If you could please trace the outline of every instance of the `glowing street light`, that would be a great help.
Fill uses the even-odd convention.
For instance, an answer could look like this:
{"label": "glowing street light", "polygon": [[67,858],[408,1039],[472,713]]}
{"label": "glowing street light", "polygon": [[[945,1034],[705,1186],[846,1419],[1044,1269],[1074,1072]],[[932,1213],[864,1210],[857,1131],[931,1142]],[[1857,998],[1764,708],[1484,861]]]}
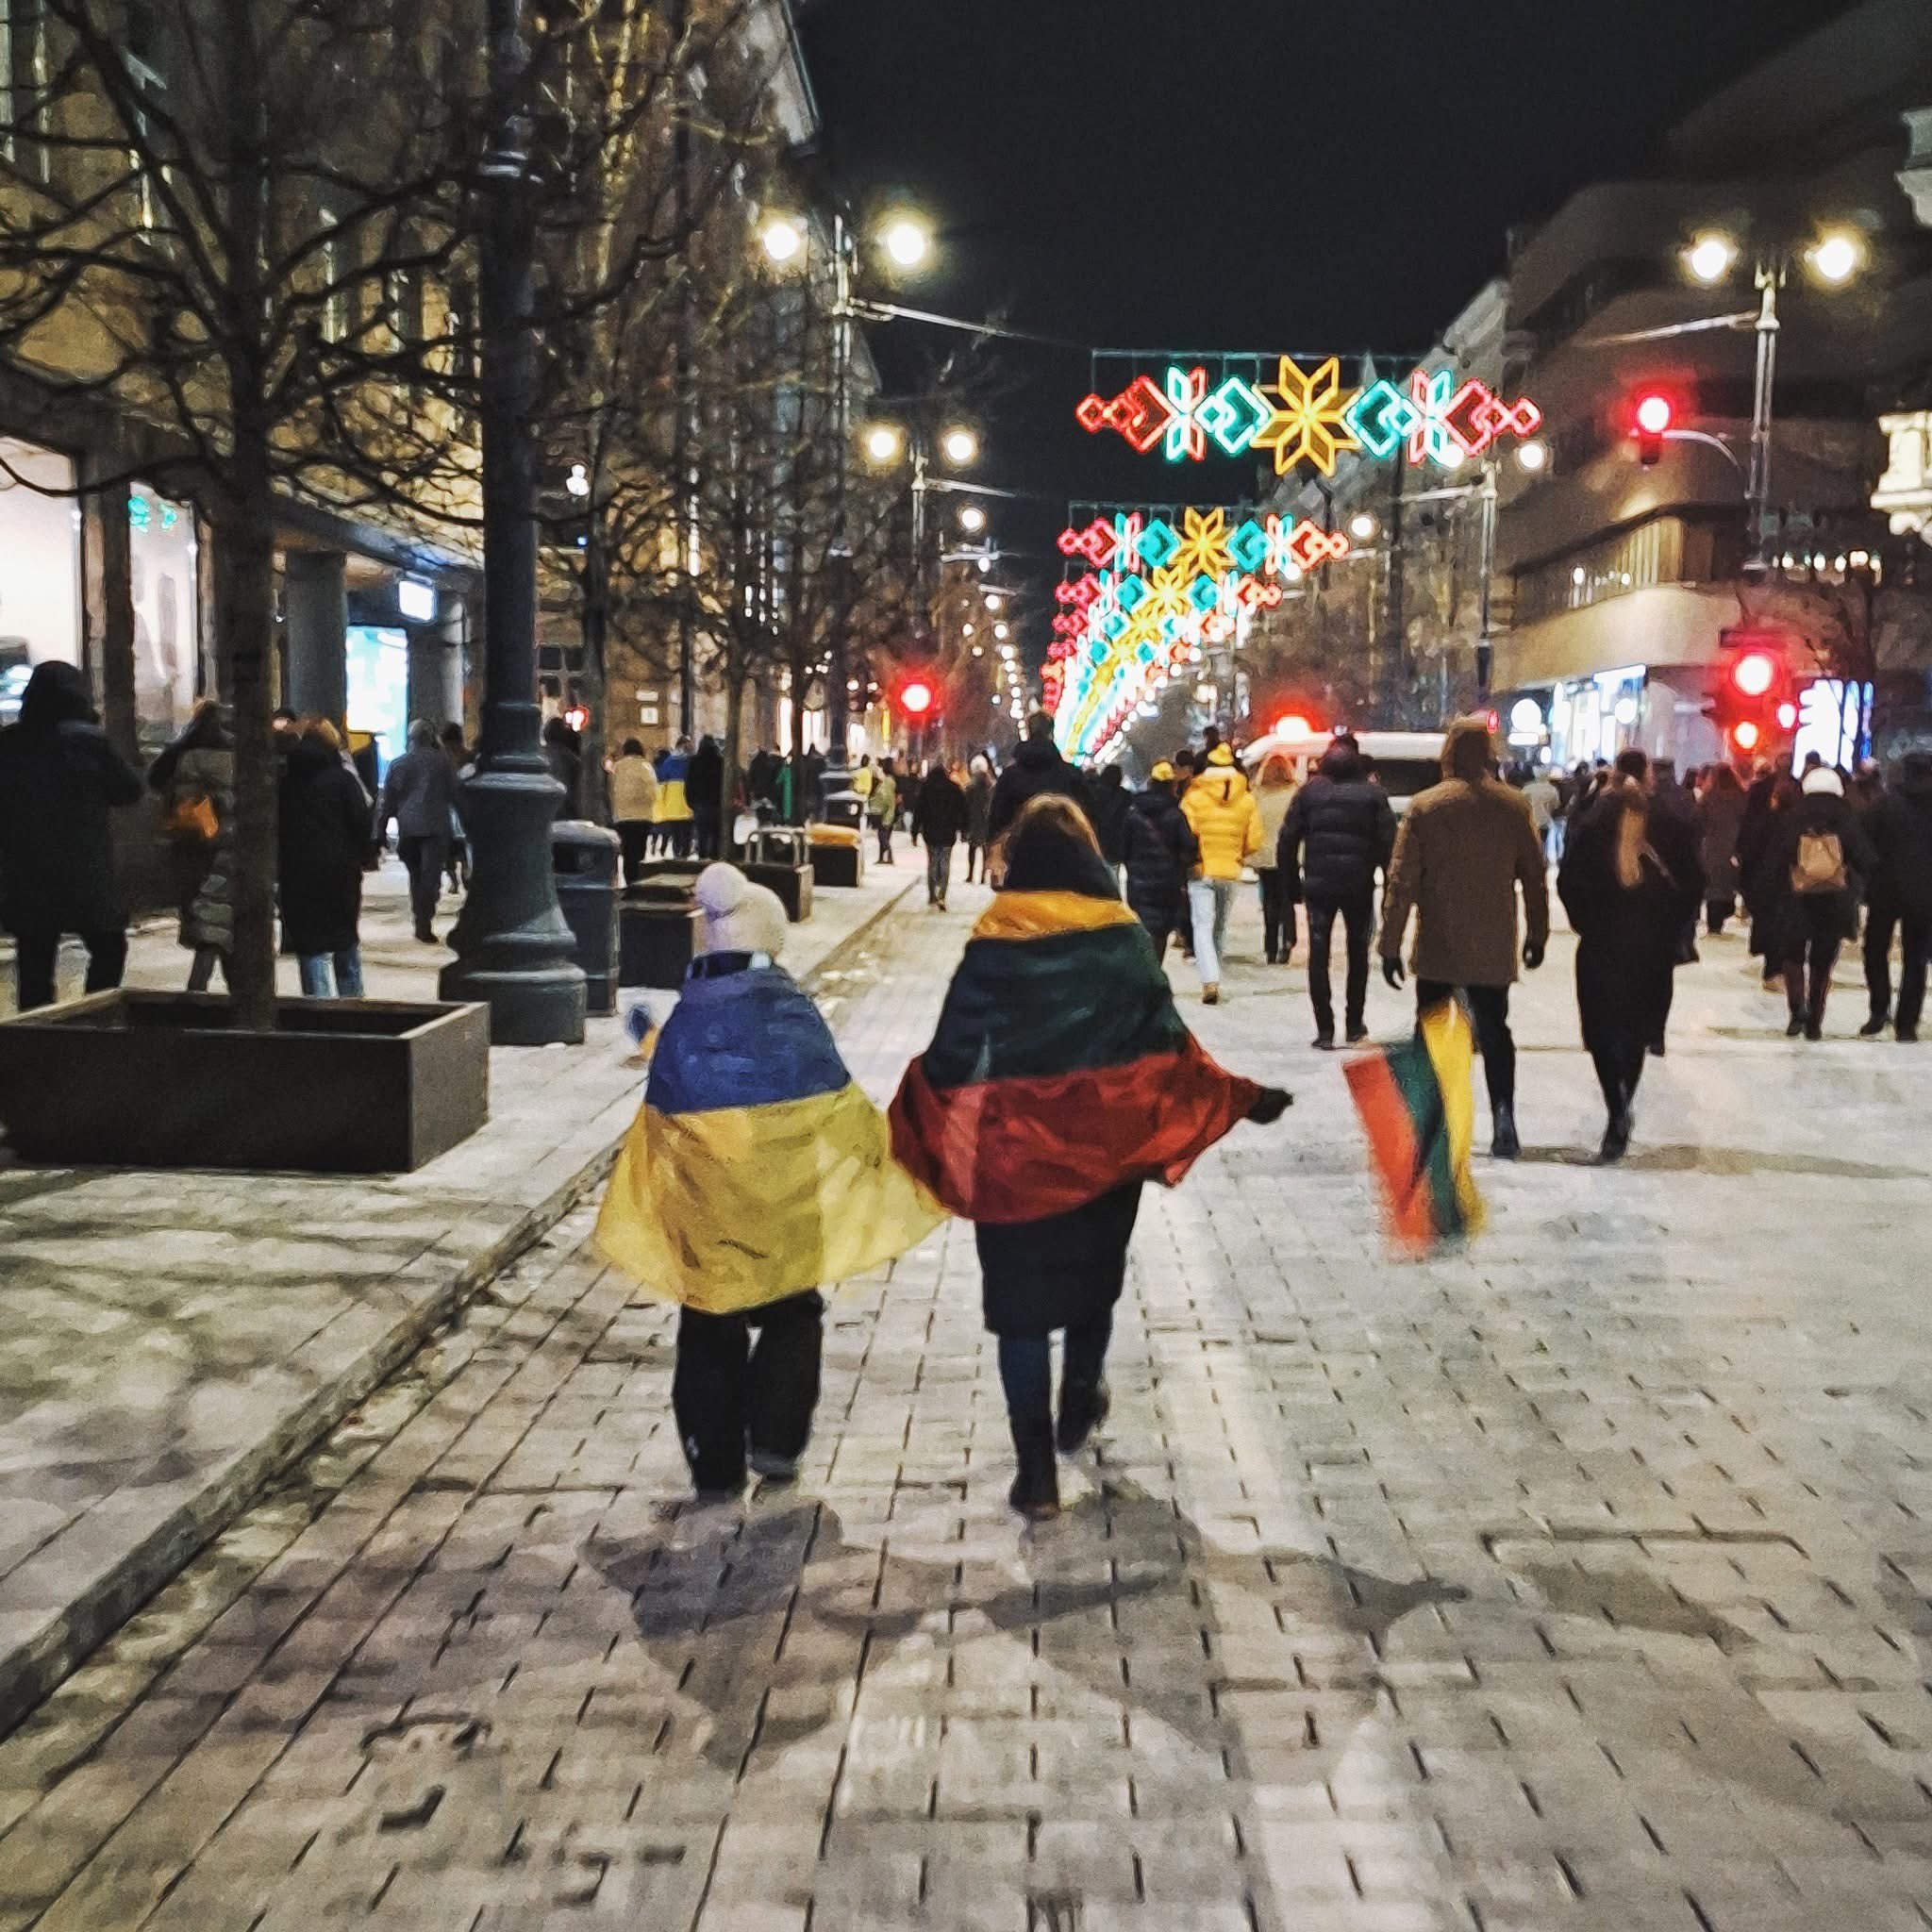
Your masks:
{"label": "glowing street light", "polygon": [[1009,636],[1009,626],[1004,622],[994,624],[993,634],[996,640],[1003,641]]}
{"label": "glowing street light", "polygon": [[1350,537],[1357,542],[1365,542],[1370,541],[1377,534],[1379,527],[1378,520],[1372,511],[1362,510],[1357,512],[1351,518],[1348,527]]}
{"label": "glowing street light", "polygon": [[780,216],[770,220],[760,232],[759,241],[768,258],[776,265],[785,266],[798,260],[806,251],[807,240],[803,223],[795,218]]}
{"label": "glowing street light", "polygon": [[985,598],[985,606],[988,611],[996,615],[1003,608],[1003,599],[999,594],[989,592]]}
{"label": "glowing street light", "polygon": [[1698,235],[1684,254],[1684,263],[1693,278],[1707,286],[1716,284],[1728,276],[1740,254],[1737,243],[1724,234],[1713,231]]}
{"label": "glowing street light", "polygon": [[1865,254],[1863,241],[1850,230],[1840,229],[1827,232],[1807,254],[1807,258],[1818,278],[1828,286],[1840,287],[1850,280],[1863,264]]}
{"label": "glowing street light", "polygon": [[903,434],[896,426],[889,424],[878,424],[866,430],[864,441],[865,453],[870,461],[882,467],[891,465],[899,459],[903,447]]}
{"label": "glowing street light", "polygon": [[960,509],[958,521],[962,529],[970,535],[977,535],[985,530],[988,520],[986,510],[975,505],[967,505]]}
{"label": "glowing street light", "polygon": [[963,426],[956,426],[947,430],[941,438],[941,450],[947,461],[956,467],[966,467],[976,461],[979,452],[978,439],[972,430]]}
{"label": "glowing street light", "polygon": [[1522,470],[1532,475],[1541,473],[1547,467],[1550,454],[1547,443],[1540,439],[1535,439],[1520,443],[1515,452],[1517,463]]}
{"label": "glowing street light", "polygon": [[923,217],[909,211],[903,211],[889,218],[879,234],[880,244],[890,261],[900,270],[915,270],[924,263],[932,251],[932,233],[930,225]]}

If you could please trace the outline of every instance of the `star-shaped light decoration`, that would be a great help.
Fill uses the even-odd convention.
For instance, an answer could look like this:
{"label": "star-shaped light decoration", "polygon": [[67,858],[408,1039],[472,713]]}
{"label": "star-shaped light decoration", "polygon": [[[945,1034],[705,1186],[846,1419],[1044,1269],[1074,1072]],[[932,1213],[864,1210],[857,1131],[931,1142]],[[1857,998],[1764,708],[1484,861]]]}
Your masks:
{"label": "star-shaped light decoration", "polygon": [[1229,566],[1227,516],[1224,509],[1198,510],[1190,507],[1183,511],[1183,537],[1174,562],[1189,575],[1218,577]]}
{"label": "star-shaped light decoration", "polygon": [[1311,372],[1304,372],[1291,358],[1279,358],[1277,383],[1263,393],[1278,398],[1278,406],[1253,440],[1254,448],[1272,450],[1276,475],[1289,475],[1302,461],[1311,462],[1323,475],[1333,475],[1340,455],[1359,446],[1346,425],[1345,417],[1358,391],[1342,390],[1339,358],[1329,358]]}

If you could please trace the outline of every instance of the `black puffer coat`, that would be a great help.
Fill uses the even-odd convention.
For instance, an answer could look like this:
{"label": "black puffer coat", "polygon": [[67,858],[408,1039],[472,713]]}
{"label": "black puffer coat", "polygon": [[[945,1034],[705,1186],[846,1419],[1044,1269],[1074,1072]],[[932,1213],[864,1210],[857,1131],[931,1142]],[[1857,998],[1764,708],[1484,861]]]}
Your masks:
{"label": "black puffer coat", "polygon": [[108,933],[125,926],[125,909],[116,880],[108,814],[112,808],[129,806],[142,797],[142,778],[113,749],[95,721],[86,679],[75,667],[50,661],[35,668],[23,697],[19,722],[0,732],[0,924],[19,936]]}
{"label": "black puffer coat", "polygon": [[[1844,797],[1829,791],[1807,792],[1794,807],[1777,814],[1761,872],[1768,897],[1767,918],[1777,946],[1774,957],[1786,961],[1803,957],[1806,936],[1817,929],[1810,924],[1812,909],[1845,940],[1855,938],[1865,887],[1874,869],[1875,858],[1858,815]],[[1847,878],[1846,890],[1834,893],[1799,894],[1792,889],[1792,874],[1806,836],[1833,835],[1840,840]]]}
{"label": "black puffer coat", "polygon": [[1198,861],[1198,844],[1170,788],[1158,784],[1132,797],[1122,835],[1126,903],[1151,933],[1164,934],[1178,928],[1185,915],[1188,883]]}
{"label": "black puffer coat", "polygon": [[1377,872],[1386,872],[1395,841],[1396,822],[1388,794],[1369,778],[1361,754],[1351,745],[1336,744],[1324,755],[1316,774],[1297,794],[1285,820],[1277,846],[1276,864],[1300,882],[1297,897],[1310,903],[1339,905],[1372,897]]}
{"label": "black puffer coat", "polygon": [[1094,780],[1088,804],[1089,814],[1104,860],[1116,865],[1123,862],[1124,830],[1132,797],[1122,781],[1117,765]]}
{"label": "black puffer coat", "polygon": [[1911,921],[1932,921],[1932,756],[1917,752],[1905,758],[1901,778],[1865,823],[1875,852],[1876,867],[1873,881],[1873,895]]}
{"label": "black puffer coat", "polygon": [[994,841],[1001,838],[1025,804],[1036,796],[1051,793],[1066,796],[1085,809],[1088,802],[1087,789],[1079,772],[1062,757],[1057,744],[1049,738],[1028,739],[1018,746],[1009,764],[1000,774],[993,790],[989,817],[989,837]]}
{"label": "black puffer coat", "polygon": [[372,808],[358,777],[325,741],[304,737],[290,748],[280,787],[278,811],[278,869],[283,950],[302,958],[335,954],[358,945],[362,883],[362,858],[368,841]]}

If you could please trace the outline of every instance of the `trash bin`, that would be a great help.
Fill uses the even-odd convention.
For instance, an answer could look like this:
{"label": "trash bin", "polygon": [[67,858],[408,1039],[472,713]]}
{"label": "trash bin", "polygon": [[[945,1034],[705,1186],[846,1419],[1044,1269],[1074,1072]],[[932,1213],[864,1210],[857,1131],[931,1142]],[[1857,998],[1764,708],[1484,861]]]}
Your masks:
{"label": "trash bin", "polygon": [[616,833],[585,821],[563,820],[552,825],[552,854],[558,903],[573,935],[573,959],[585,973],[588,985],[588,1011],[593,1015],[612,1015],[616,1009],[618,950],[618,879],[620,842]]}
{"label": "trash bin", "polygon": [[741,869],[752,881],[776,892],[791,923],[801,923],[811,918],[814,877],[805,833],[800,828],[766,826],[752,835]]}
{"label": "trash bin", "polygon": [[619,976],[623,986],[673,990],[682,986],[688,966],[695,953],[700,917],[689,880],[666,876],[641,882],[625,891],[619,913]]}

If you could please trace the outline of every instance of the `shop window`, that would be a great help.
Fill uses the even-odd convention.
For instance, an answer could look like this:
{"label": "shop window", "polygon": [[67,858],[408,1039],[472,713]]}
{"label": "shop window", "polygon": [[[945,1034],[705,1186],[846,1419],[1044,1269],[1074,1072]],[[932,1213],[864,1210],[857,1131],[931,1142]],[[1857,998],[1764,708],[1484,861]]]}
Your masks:
{"label": "shop window", "polygon": [[38,137],[44,124],[46,92],[49,78],[46,0],[0,0],[0,155],[44,181],[51,175],[51,148]]}
{"label": "shop window", "polygon": [[0,724],[9,722],[27,672],[42,661],[82,663],[81,521],[74,462],[58,453],[12,439],[0,438],[0,554],[8,562],[0,576]]}
{"label": "shop window", "polygon": [[204,682],[201,673],[196,528],[192,508],[137,485],[129,496],[131,587],[134,615],[134,680],[138,736],[144,754],[151,755],[185,726]]}

